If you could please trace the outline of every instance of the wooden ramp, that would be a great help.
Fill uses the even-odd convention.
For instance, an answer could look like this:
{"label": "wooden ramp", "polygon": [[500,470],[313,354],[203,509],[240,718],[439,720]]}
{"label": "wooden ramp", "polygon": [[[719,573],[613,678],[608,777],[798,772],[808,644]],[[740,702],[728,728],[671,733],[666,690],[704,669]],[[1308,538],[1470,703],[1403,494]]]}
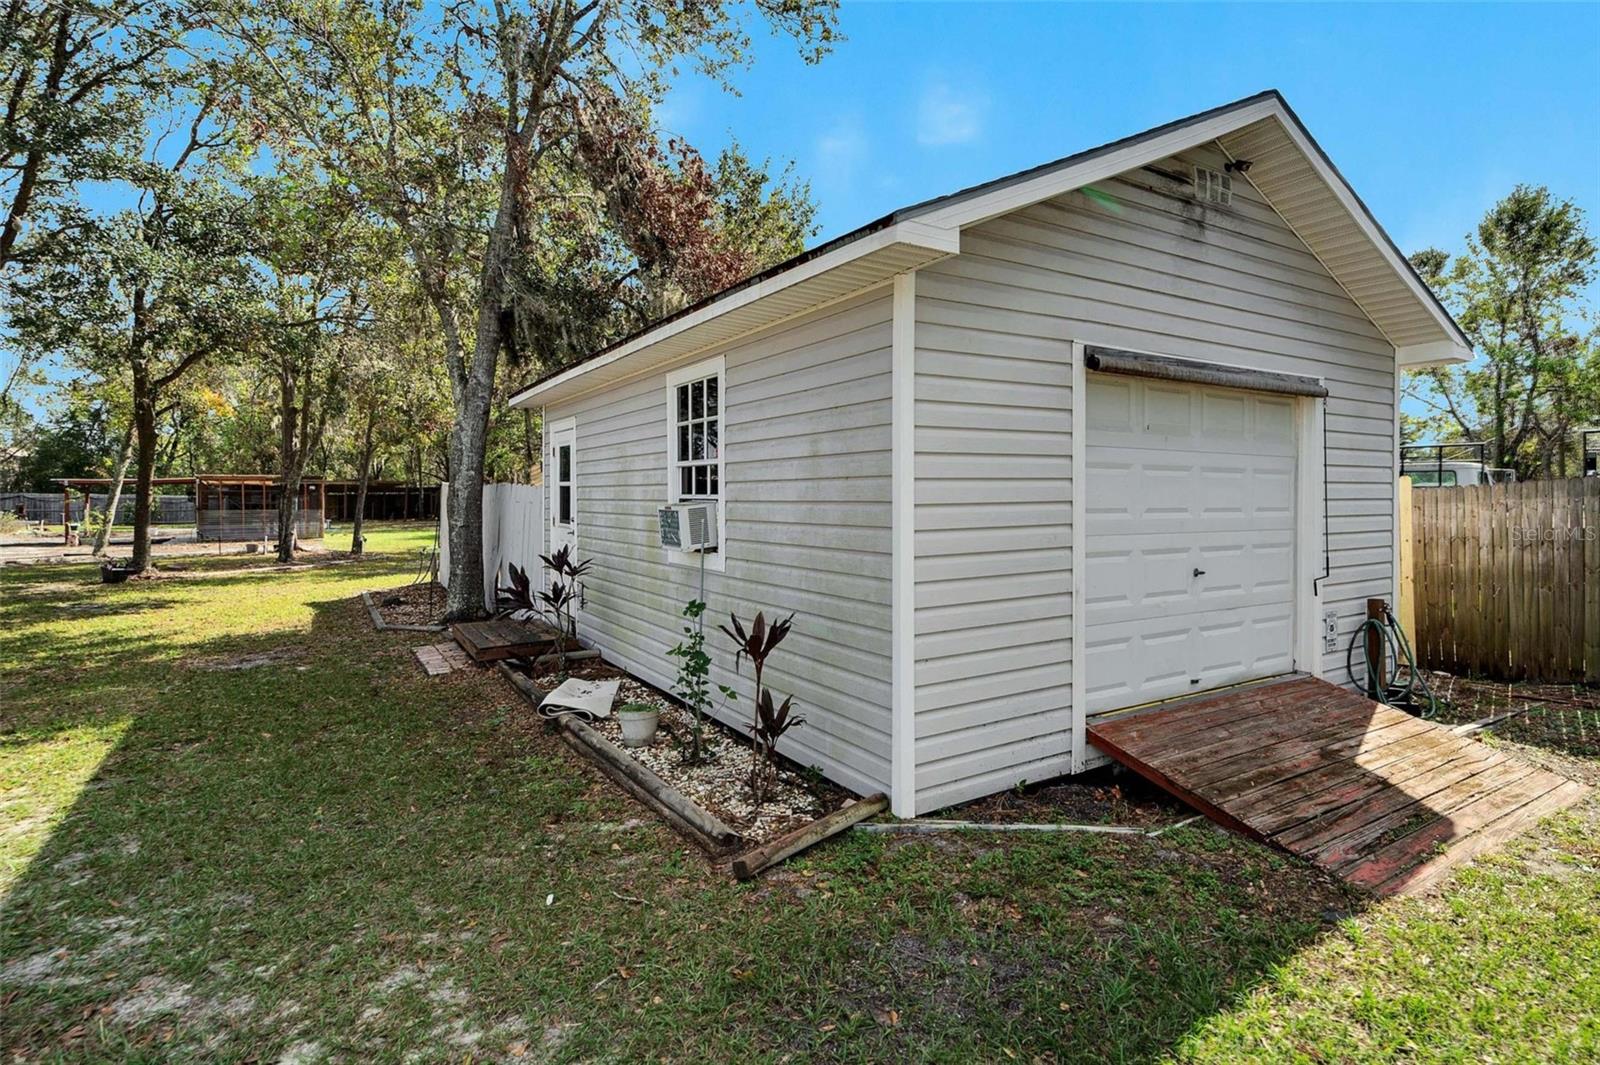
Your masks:
{"label": "wooden ramp", "polygon": [[1581,798],[1587,788],[1436,725],[1313,678],[1295,677],[1092,720],[1086,730],[1094,746],[1222,824],[1311,861],[1380,896],[1421,889],[1460,862],[1491,849]]}
{"label": "wooden ramp", "polygon": [[[533,658],[555,651],[558,633],[555,628],[542,622],[522,622],[503,619],[492,619],[484,621],[455,623],[450,626],[450,632],[456,642],[475,662],[484,663],[514,658]],[[567,650],[577,650],[577,645],[569,639]]]}

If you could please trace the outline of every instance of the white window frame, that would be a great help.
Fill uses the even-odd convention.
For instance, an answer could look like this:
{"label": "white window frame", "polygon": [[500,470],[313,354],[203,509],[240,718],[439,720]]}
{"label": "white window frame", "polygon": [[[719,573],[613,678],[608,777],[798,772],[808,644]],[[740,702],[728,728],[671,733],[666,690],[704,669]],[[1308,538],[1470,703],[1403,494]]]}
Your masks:
{"label": "white window frame", "polygon": [[[577,535],[577,502],[576,498],[577,470],[577,437],[575,417],[568,417],[552,422],[546,422],[546,437],[548,441],[548,468],[543,471],[547,498],[546,526],[552,529],[558,525],[571,529],[570,534],[575,546]],[[572,521],[567,523],[560,522],[560,489],[561,483],[556,437],[571,432],[572,466],[568,483],[571,487]],[[549,542],[548,535],[546,539],[547,551]]]}
{"label": "white window frame", "polygon": [[[666,376],[665,395],[666,417],[666,475],[667,503],[674,504],[697,497],[683,495],[679,487],[678,466],[679,461],[676,410],[676,391],[679,385],[710,377],[717,378],[717,405],[718,445],[716,463],[718,490],[717,498],[718,548],[704,553],[704,565],[707,570],[724,573],[726,562],[726,515],[728,496],[728,486],[725,474],[727,443],[725,358],[721,355],[670,371]],[[700,566],[701,552],[666,549],[669,564]]]}

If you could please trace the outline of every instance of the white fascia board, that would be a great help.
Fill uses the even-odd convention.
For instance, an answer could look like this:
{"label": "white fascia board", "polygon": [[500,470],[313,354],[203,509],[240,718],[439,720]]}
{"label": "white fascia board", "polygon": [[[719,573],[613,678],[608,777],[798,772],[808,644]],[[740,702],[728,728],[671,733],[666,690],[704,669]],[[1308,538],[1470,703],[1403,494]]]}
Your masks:
{"label": "white fascia board", "polygon": [[942,228],[959,228],[982,222],[1126,172],[1211,141],[1261,119],[1282,115],[1277,100],[1265,99],[1147,138],[1140,139],[1122,148],[1038,176],[943,206],[936,206],[915,219]]}
{"label": "white fascia board", "polygon": [[[1462,361],[1456,350],[1468,345],[1455,323],[1446,315],[1407,261],[1403,260],[1340,175],[1333,169],[1278,98],[1267,98],[1206,118],[1060,169],[938,207],[916,216],[916,220],[958,230],[1082,188],[1215,140],[1268,117],[1276,120],[1294,145],[1397,276],[1438,325],[1446,339],[1400,350],[1438,348],[1441,353],[1417,356],[1431,365]],[[1402,357],[1401,365],[1414,365]]]}
{"label": "white fascia board", "polygon": [[[1422,304],[1444,335],[1445,340],[1411,347],[1431,347],[1436,343],[1470,349],[1470,343],[1411,266],[1397,251],[1347,183],[1330,164],[1320,148],[1312,142],[1296,120],[1276,101],[1271,101],[1274,114],[1290,140],[1332,192],[1340,204],[1413,296]],[[1440,361],[1452,362],[1461,360],[1450,357]]]}
{"label": "white fascia board", "polygon": [[1444,340],[1396,347],[1396,358],[1399,366],[1408,369],[1416,369],[1459,364],[1471,361],[1473,354],[1472,350],[1452,340]]}
{"label": "white fascia board", "polygon": [[666,323],[599,357],[585,361],[550,379],[525,388],[512,396],[509,405],[514,408],[533,407],[540,396],[568,385],[585,375],[744,306],[873,253],[897,245],[909,245],[945,255],[954,254],[960,250],[960,232],[928,224],[923,219],[893,224],[750,286],[736,290],[690,314]]}

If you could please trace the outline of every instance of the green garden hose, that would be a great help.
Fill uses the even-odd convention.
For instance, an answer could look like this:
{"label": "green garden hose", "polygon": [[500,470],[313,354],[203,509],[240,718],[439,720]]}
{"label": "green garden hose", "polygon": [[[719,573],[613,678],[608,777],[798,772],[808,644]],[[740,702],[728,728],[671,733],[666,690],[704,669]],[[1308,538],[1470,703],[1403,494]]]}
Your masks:
{"label": "green garden hose", "polygon": [[[1351,682],[1372,700],[1405,709],[1427,720],[1435,717],[1439,708],[1438,700],[1416,663],[1410,643],[1389,608],[1385,605],[1382,618],[1367,618],[1353,635],[1347,653],[1347,673]],[[1365,653],[1368,632],[1377,632],[1387,647],[1385,658],[1394,665],[1387,676],[1382,676],[1380,664],[1370,660]],[[1363,650],[1363,677],[1358,677],[1355,667],[1355,656],[1358,646]]]}

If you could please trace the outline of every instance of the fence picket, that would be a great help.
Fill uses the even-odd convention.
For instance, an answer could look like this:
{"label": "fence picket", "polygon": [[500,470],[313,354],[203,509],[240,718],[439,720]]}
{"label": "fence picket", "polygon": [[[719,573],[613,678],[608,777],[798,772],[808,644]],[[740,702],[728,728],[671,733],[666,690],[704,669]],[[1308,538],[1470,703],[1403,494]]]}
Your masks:
{"label": "fence picket", "polygon": [[1507,680],[1528,679],[1550,682],[1600,682],[1600,477],[1506,485],[1419,489],[1412,496],[1410,553],[1414,561],[1416,652],[1422,666]]}

